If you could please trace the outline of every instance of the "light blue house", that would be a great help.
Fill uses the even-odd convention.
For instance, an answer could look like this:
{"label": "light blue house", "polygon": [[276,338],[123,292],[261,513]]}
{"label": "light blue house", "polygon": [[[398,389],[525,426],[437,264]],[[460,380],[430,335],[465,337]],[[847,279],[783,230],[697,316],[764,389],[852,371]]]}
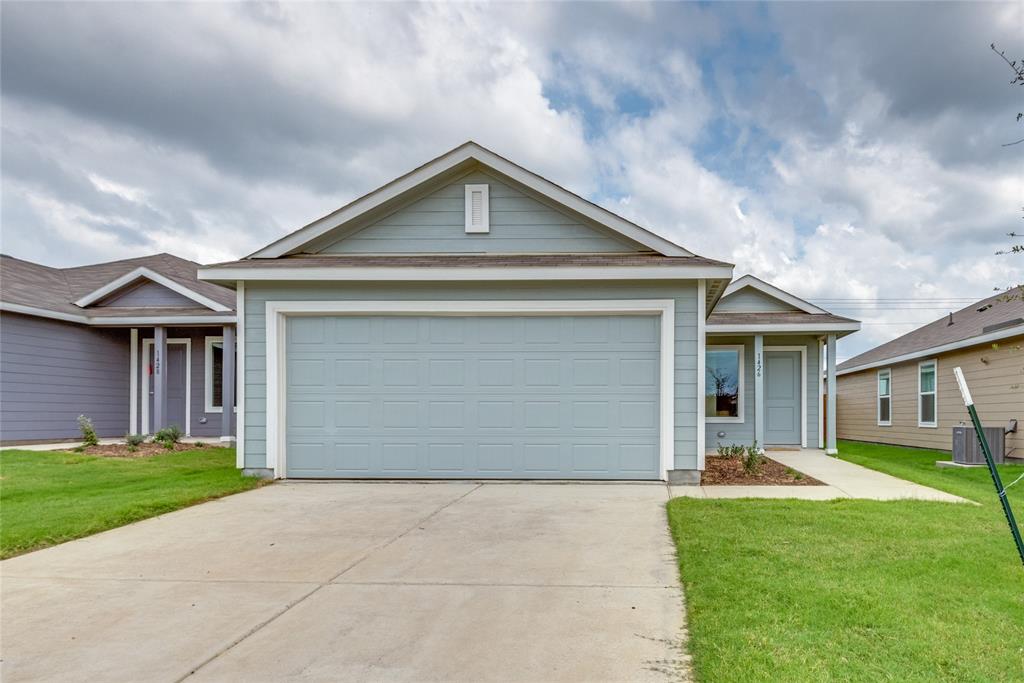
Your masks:
{"label": "light blue house", "polygon": [[552,183],[471,141],[238,261],[201,268],[200,279],[235,288],[238,294],[238,464],[249,472],[278,478],[453,478],[697,480],[707,452],[723,442],[823,448],[822,361],[826,345],[833,360],[835,339],[858,329],[858,322],[834,315],[750,276],[733,281],[733,265],[699,256]]}

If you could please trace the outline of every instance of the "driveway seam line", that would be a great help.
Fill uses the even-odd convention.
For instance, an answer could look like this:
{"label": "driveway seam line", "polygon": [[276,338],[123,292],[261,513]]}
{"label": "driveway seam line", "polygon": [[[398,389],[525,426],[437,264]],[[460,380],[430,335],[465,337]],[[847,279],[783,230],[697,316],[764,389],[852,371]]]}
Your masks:
{"label": "driveway seam line", "polygon": [[380,550],[392,544],[449,507],[457,503],[478,489],[482,487],[484,483],[479,483],[473,488],[459,496],[445,503],[403,531],[382,544],[375,546],[366,552],[340,572],[325,582],[321,582],[314,588],[252,628],[247,631],[241,636],[200,663],[183,676],[177,679],[176,683],[180,683],[194,675],[203,668],[247,639],[325,587],[330,585],[337,579]]}

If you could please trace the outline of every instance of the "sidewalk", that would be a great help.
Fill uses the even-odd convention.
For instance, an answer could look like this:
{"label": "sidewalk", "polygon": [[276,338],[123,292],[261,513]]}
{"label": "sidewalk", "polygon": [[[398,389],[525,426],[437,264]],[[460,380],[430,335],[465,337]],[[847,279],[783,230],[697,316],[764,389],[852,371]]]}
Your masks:
{"label": "sidewalk", "polygon": [[767,456],[784,465],[823,482],[826,486],[670,486],[671,497],[680,496],[702,498],[792,498],[808,500],[828,500],[842,498],[881,500],[900,500],[909,499],[961,503],[971,502],[958,496],[891,476],[868,468],[825,455],[823,451],[814,449],[806,449],[797,451],[770,451]]}

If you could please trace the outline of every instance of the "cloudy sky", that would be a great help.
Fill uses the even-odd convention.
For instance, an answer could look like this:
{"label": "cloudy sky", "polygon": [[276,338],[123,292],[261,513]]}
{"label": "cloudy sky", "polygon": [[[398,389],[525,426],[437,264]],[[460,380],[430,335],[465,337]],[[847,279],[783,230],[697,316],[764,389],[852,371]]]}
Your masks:
{"label": "cloudy sky", "polygon": [[1024,192],[1024,146],[1001,146],[1024,135],[1014,115],[1024,107],[1024,88],[1010,86],[1011,71],[988,48],[994,41],[1014,57],[1024,56],[1024,3],[796,4],[286,4],[2,3],[2,251],[52,265],[73,265],[163,251],[206,262],[238,258],[470,138],[704,255],[727,260],[790,291],[865,321],[864,330],[842,344],[840,357],[849,356],[1023,278],[1022,258],[993,256],[1020,227]]}

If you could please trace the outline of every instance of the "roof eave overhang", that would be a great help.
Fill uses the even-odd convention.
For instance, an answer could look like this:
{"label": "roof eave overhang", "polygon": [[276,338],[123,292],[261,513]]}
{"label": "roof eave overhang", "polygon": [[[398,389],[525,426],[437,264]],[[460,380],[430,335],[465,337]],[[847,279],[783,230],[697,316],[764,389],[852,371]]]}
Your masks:
{"label": "roof eave overhang", "polygon": [[736,335],[749,334],[805,334],[809,335],[836,334],[838,338],[860,330],[860,322],[842,323],[810,323],[768,324],[706,324],[706,334],[732,334]]}
{"label": "roof eave overhang", "polygon": [[670,280],[731,279],[732,267],[711,265],[689,266],[646,266],[539,267],[506,267],[484,268],[456,267],[353,267],[237,267],[225,266],[199,269],[198,277],[202,280],[217,283],[230,283],[241,281],[398,281],[418,282],[439,281],[507,281],[530,280],[564,281],[579,280]]}
{"label": "roof eave overhang", "polygon": [[485,165],[538,193],[601,225],[659,253],[668,256],[695,256],[692,252],[576,195],[553,183],[474,143],[469,142],[406,174],[368,194],[251,254],[248,258],[276,258],[299,251],[306,245],[368,212],[384,206],[434,178],[475,162]]}
{"label": "roof eave overhang", "polygon": [[110,316],[94,317],[51,310],[8,302],[0,302],[0,311],[20,314],[85,325],[102,327],[147,326],[160,325],[193,326],[234,324],[238,321],[236,315],[184,315],[136,316]]}
{"label": "roof eave overhang", "polygon": [[982,344],[997,342],[1009,338],[1024,335],[1024,325],[1012,327],[942,345],[932,347],[842,369],[837,371],[838,376],[849,374],[871,369],[884,367],[963,349]]}

